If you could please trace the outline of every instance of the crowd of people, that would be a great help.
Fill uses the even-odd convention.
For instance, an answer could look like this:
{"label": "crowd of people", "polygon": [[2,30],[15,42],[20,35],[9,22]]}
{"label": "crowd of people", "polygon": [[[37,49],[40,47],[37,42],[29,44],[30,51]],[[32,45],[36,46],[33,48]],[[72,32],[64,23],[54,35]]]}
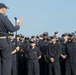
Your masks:
{"label": "crowd of people", "polygon": [[0,3],[0,75],[76,75],[76,34],[74,33],[66,33],[62,34],[62,36],[60,37],[58,36],[58,32],[55,32],[53,36],[51,36],[47,33],[49,32],[45,32],[38,36],[31,36],[31,38],[29,37],[24,36],[20,34],[21,35],[16,35],[14,36],[13,32],[14,32],[20,29],[21,26],[23,22],[23,20],[19,20],[16,26],[14,26],[8,18],[9,17],[5,16],[6,12],[8,8],[4,3]]}
{"label": "crowd of people", "polygon": [[[76,58],[75,60],[76,54],[76,34],[74,33],[65,33],[61,35],[63,36],[59,37],[58,34],[58,32],[55,32],[53,36],[49,36],[48,32],[44,32],[44,33],[38,36],[34,36],[34,35],[30,37],[26,36],[24,38],[24,36],[20,34],[15,37],[13,33],[10,33],[10,37],[9,37],[11,41],[13,46],[11,47],[13,47],[12,52],[13,59],[12,74],[15,75],[18,73],[18,75],[76,75]],[[16,41],[17,39],[17,43]],[[17,44],[17,48],[16,46]]]}

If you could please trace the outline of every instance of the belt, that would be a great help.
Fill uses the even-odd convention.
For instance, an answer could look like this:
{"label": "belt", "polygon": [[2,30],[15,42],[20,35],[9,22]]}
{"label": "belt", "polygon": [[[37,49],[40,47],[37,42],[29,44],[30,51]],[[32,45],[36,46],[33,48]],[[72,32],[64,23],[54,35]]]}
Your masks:
{"label": "belt", "polygon": [[4,37],[0,37],[0,39],[6,39],[6,36],[2,36]]}

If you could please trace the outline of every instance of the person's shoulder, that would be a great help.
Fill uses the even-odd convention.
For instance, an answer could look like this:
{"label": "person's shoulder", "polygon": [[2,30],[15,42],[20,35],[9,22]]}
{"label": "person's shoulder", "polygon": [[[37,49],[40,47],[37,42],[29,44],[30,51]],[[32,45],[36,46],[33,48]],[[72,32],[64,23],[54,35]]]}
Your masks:
{"label": "person's shoulder", "polygon": [[57,46],[62,46],[62,44],[60,43],[56,43]]}
{"label": "person's shoulder", "polygon": [[0,13],[0,18],[2,19],[6,17],[5,15],[4,17],[4,15]]}
{"label": "person's shoulder", "polygon": [[39,40],[38,44],[39,42],[39,44],[43,42],[43,40]]}
{"label": "person's shoulder", "polygon": [[0,13],[0,16],[2,16],[4,15]]}
{"label": "person's shoulder", "polygon": [[38,50],[40,49],[36,46],[35,49]]}
{"label": "person's shoulder", "polygon": [[24,42],[22,43],[21,44],[22,47],[26,47],[26,45]]}
{"label": "person's shoulder", "polygon": [[29,51],[30,53],[30,47],[27,47],[25,51],[28,53]]}
{"label": "person's shoulder", "polygon": [[68,45],[72,43],[73,42],[69,41],[65,44]]}
{"label": "person's shoulder", "polygon": [[0,14],[0,19],[3,23],[4,22],[8,20],[8,17],[6,15]]}
{"label": "person's shoulder", "polygon": [[48,46],[51,46],[52,44],[53,43],[48,43]]}
{"label": "person's shoulder", "polygon": [[36,45],[35,49],[39,49]]}

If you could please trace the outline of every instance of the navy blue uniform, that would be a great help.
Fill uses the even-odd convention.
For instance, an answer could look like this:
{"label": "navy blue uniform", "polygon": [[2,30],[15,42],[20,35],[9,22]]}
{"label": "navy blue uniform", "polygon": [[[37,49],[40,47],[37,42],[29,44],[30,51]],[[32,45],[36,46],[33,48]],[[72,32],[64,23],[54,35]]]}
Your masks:
{"label": "navy blue uniform", "polygon": [[40,74],[39,70],[39,67],[38,56],[42,55],[41,54],[40,50],[36,47],[33,49],[31,47],[27,48],[27,52],[26,50],[25,52],[27,56],[28,62],[28,75],[40,75],[39,72]]}
{"label": "navy blue uniform", "polygon": [[27,75],[27,66],[28,68],[27,63],[27,58],[25,53],[24,52],[25,49],[25,52],[30,45],[29,43],[25,42],[23,42],[20,47],[22,51],[23,49],[23,52],[20,52],[21,56],[20,61],[21,59],[20,63],[21,61],[20,66],[21,64],[20,70],[20,74],[18,75]]}
{"label": "navy blue uniform", "polygon": [[46,57],[47,53],[48,48],[47,50],[48,43],[47,39],[46,41],[44,40],[40,40],[38,44],[39,47],[41,52],[42,52],[42,58],[39,60],[40,64],[40,75],[48,75],[48,67],[49,69],[48,64],[45,59],[44,54]]}
{"label": "navy blue uniform", "polygon": [[[7,38],[0,39],[0,75],[7,75],[11,75],[11,68],[12,64],[11,51],[12,50],[11,47],[12,46],[10,40],[8,38],[8,32],[12,32],[17,31],[20,27],[18,25],[16,26],[13,25],[7,17],[0,13],[0,37],[5,37]],[[1,74],[1,73],[2,73],[3,74]]]}
{"label": "navy blue uniform", "polygon": [[[20,67],[21,69],[20,65],[21,67],[20,61],[21,63],[21,57],[20,59],[21,55],[19,50],[16,54],[16,56],[14,55],[15,56],[14,61],[16,57],[17,63],[17,69],[18,75],[20,75],[21,71]],[[18,39],[17,42],[15,38],[14,41],[16,44],[15,45],[20,47],[21,45],[21,43]]]}
{"label": "navy blue uniform", "polygon": [[68,42],[66,48],[67,57],[66,64],[66,75],[76,75],[76,42]]}
{"label": "navy blue uniform", "polygon": [[[48,46],[48,54],[50,62],[49,63],[49,75],[54,75],[52,74],[57,75],[61,75],[60,65],[59,62],[59,58],[61,54],[62,50],[61,52],[61,45],[58,43],[52,44],[54,43],[50,43]],[[55,61],[53,62],[51,62],[50,58],[54,58]]]}
{"label": "navy blue uniform", "polygon": [[[17,58],[16,53],[12,55],[12,75],[17,75]],[[16,48],[16,41],[12,40],[14,41],[10,41],[12,42],[12,50],[13,52]]]}
{"label": "navy blue uniform", "polygon": [[21,45],[20,46],[20,50],[17,54],[19,55],[17,55],[18,59],[18,75],[26,75],[26,61],[25,56],[24,49],[26,49],[26,45],[22,42],[20,40]]}
{"label": "navy blue uniform", "polygon": [[[65,70],[66,58],[64,60],[61,56],[59,60],[60,60],[61,71],[61,75],[65,75]],[[60,44],[62,44],[62,55],[66,55],[66,47],[65,49],[67,41],[65,44],[64,42]]]}

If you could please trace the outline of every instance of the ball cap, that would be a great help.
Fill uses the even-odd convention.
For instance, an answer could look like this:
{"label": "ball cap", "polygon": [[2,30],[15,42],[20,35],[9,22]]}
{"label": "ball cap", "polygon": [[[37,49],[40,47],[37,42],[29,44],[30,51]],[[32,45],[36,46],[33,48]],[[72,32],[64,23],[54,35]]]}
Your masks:
{"label": "ball cap", "polygon": [[30,43],[36,43],[34,40],[30,39]]}
{"label": "ball cap", "polygon": [[26,35],[25,40],[28,39],[29,41],[29,36],[27,36]]}
{"label": "ball cap", "polygon": [[10,8],[5,5],[6,4],[0,3],[0,4],[0,9],[3,8],[9,9]]}
{"label": "ball cap", "polygon": [[14,36],[14,33],[10,33],[9,36]]}
{"label": "ball cap", "polygon": [[58,34],[58,31],[57,31],[53,34]]}
{"label": "ball cap", "polygon": [[48,32],[44,32],[43,35],[44,36],[48,36]]}
{"label": "ball cap", "polygon": [[31,38],[35,38],[35,35],[34,35],[32,36],[31,37]]}
{"label": "ball cap", "polygon": [[56,37],[55,36],[51,36],[51,39],[56,39]]}

